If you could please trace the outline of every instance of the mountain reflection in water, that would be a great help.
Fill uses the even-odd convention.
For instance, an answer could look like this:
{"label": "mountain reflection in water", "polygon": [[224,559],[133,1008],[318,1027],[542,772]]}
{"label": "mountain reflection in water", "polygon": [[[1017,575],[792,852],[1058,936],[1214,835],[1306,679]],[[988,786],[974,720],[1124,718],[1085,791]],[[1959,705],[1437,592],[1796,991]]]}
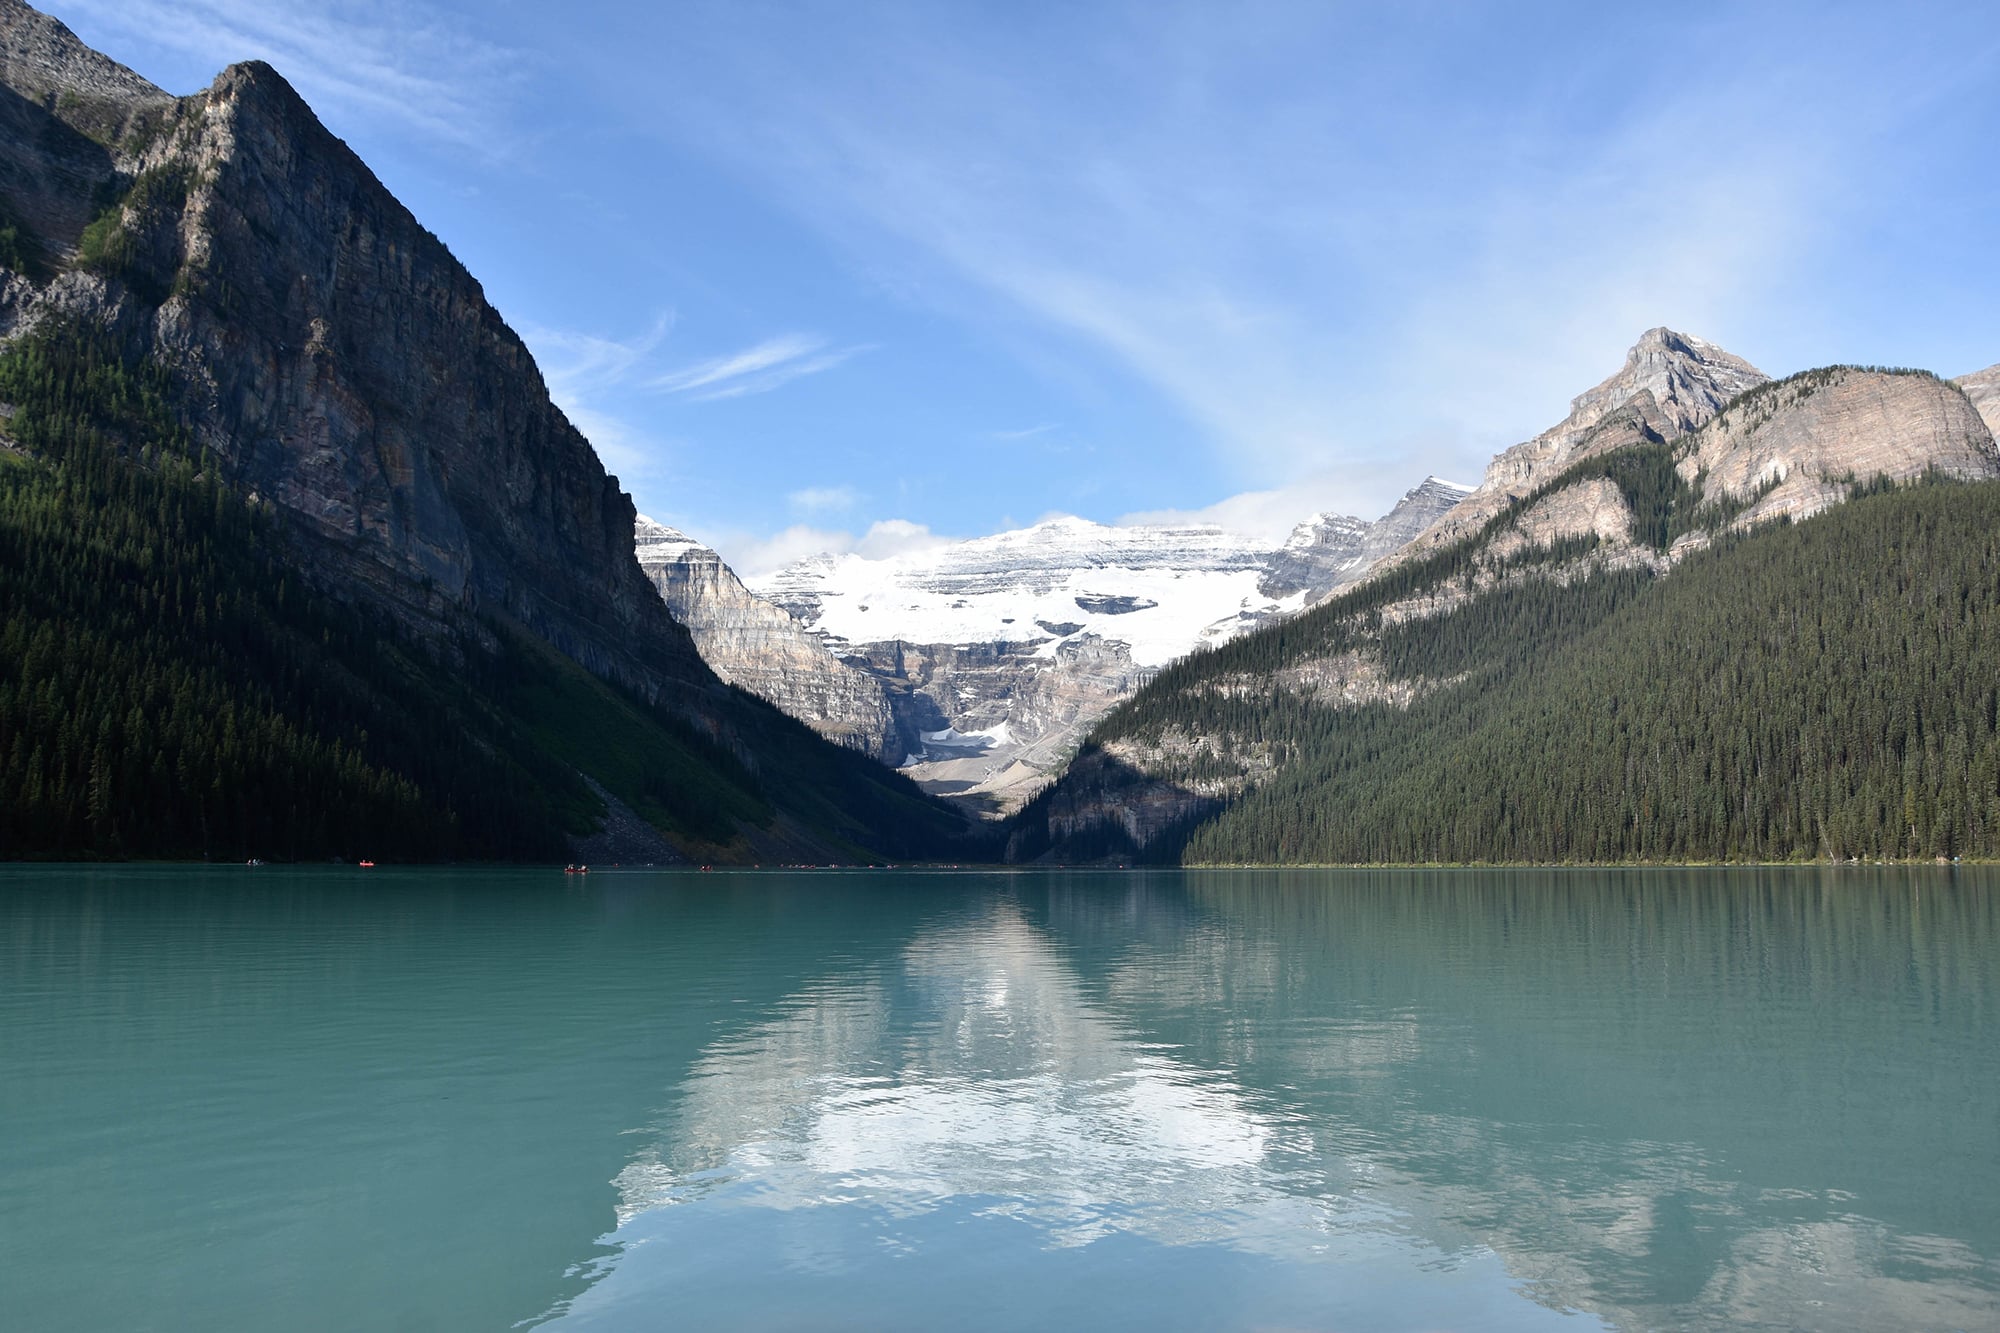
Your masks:
{"label": "mountain reflection in water", "polygon": [[[619,1255],[565,1314],[593,1326],[683,1286],[709,1235],[776,1246],[783,1268],[864,1289],[913,1255],[952,1259],[951,1228],[977,1222],[988,1244],[1020,1247],[1011,1262],[1114,1242],[1182,1250],[1192,1271],[1252,1258],[1291,1291],[1283,1312],[1356,1311],[1357,1282],[1413,1317],[1533,1323],[1557,1312],[1590,1313],[1621,1327],[1967,1328],[2000,1324],[1994,1028],[1997,923],[1986,881],[1940,873],[1584,871],[1032,877],[922,925],[893,959],[827,971],[762,1019],[713,1043],[679,1082],[617,1180]],[[1423,1307],[1448,1273],[1457,1305]]]}
{"label": "mountain reflection in water", "polygon": [[594,874],[582,882],[552,870],[29,866],[0,868],[0,1318],[8,1328],[397,1329],[1101,1329],[2000,1328],[2000,872],[1938,868],[1510,872]]}

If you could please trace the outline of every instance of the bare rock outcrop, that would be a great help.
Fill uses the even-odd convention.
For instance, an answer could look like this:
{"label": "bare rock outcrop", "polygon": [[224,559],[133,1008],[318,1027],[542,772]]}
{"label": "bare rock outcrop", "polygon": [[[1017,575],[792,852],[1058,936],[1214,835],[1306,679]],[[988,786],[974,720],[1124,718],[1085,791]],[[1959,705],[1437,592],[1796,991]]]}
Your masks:
{"label": "bare rock outcrop", "polygon": [[1659,327],[1644,333],[1618,372],[1572,400],[1572,412],[1559,424],[1495,456],[1479,486],[1398,555],[1399,559],[1436,549],[1477,531],[1487,521],[1579,461],[1632,444],[1670,440],[1703,423],[1732,398],[1768,380],[1755,366],[1700,338]]}
{"label": "bare rock outcrop", "polygon": [[1979,412],[1990,430],[1996,437],[2000,437],[2000,364],[1960,377],[1953,381],[1965,394]]}
{"label": "bare rock outcrop", "polygon": [[0,4],[0,180],[5,182],[9,216],[0,220],[15,225],[38,268],[71,255],[84,226],[96,215],[99,193],[114,184],[121,140],[160,123],[175,108],[175,99],[134,72],[84,45],[63,24],[20,3]]}
{"label": "bare rock outcrop", "polygon": [[1600,477],[1562,488],[1532,504],[1486,548],[1491,558],[1502,561],[1532,547],[1550,547],[1565,539],[1593,537],[1611,545],[1630,542],[1633,514],[1619,486],[1609,478]]}
{"label": "bare rock outcrop", "polygon": [[636,552],[640,567],[653,582],[676,619],[689,630],[702,657],[722,679],[757,694],[836,742],[893,764],[904,751],[882,681],[834,657],[823,642],[782,609],[750,592],[717,553],[678,531],[640,516],[636,526]]}
{"label": "bare rock outcrop", "polygon": [[1903,482],[1932,471],[1963,481],[2000,477],[1992,432],[1964,391],[1927,373],[1833,367],[1805,372],[1745,394],[1681,444],[1677,467],[1685,480],[1702,482],[1704,502],[1757,498],[1734,522],[1743,527],[1783,516],[1801,519],[1843,500],[1851,483],[1882,477]]}
{"label": "bare rock outcrop", "polygon": [[1128,644],[1082,631],[1054,643],[1042,641],[953,644],[877,643],[851,646],[849,660],[866,667],[887,683],[903,746],[902,771],[931,793],[948,797],[985,816],[1010,814],[1058,772],[1093,724],[1152,677],[1154,670],[1134,662]]}

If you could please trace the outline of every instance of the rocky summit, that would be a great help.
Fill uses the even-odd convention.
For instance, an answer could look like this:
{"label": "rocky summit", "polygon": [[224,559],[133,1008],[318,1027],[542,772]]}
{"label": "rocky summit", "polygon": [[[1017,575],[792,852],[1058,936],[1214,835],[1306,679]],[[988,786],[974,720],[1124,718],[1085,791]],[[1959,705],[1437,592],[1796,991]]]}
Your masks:
{"label": "rocky summit", "polygon": [[[529,351],[486,301],[479,284],[312,112],[274,68],[258,62],[231,66],[205,91],[177,100],[85,47],[55,21],[16,0],[0,0],[9,114],[22,124],[6,139],[17,175],[31,182],[17,207],[38,251],[65,267],[48,285],[16,280],[0,292],[0,337],[54,317],[89,322],[130,354],[167,368],[192,410],[195,430],[234,484],[285,509],[324,577],[372,598],[420,633],[439,629],[458,611],[487,611],[515,619],[591,668],[655,695],[701,685],[708,673],[631,558],[632,504],[549,397]],[[119,201],[91,222],[91,200],[108,194]]]}
{"label": "rocky summit", "polygon": [[1621,369],[1571,401],[1571,411],[1560,423],[1494,457],[1479,485],[1402,552],[1404,558],[1442,546],[1471,533],[1507,507],[1582,459],[1636,442],[1675,438],[1701,424],[1737,395],[1766,381],[1768,377],[1748,362],[1700,338],[1661,327],[1648,330],[1630,350]]}
{"label": "rocky summit", "polygon": [[1470,488],[1432,476],[1407,493],[1390,512],[1372,523],[1333,513],[1319,514],[1297,526],[1283,548],[1274,554],[1259,590],[1277,598],[1302,591],[1310,603],[1363,579],[1376,564],[1403,548],[1471,494]]}

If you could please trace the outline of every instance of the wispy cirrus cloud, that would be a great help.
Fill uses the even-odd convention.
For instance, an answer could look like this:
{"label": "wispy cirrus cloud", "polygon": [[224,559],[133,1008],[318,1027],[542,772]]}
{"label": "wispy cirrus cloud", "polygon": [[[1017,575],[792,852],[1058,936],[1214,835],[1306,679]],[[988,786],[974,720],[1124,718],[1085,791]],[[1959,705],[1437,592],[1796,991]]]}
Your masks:
{"label": "wispy cirrus cloud", "polygon": [[684,395],[696,401],[711,401],[768,392],[800,378],[832,369],[872,347],[866,344],[835,348],[818,335],[788,334],[766,340],[736,353],[697,362],[650,379],[646,387],[671,394]]}
{"label": "wispy cirrus cloud", "polygon": [[634,377],[645,373],[676,324],[673,311],[660,311],[642,333],[626,338],[522,323],[517,330],[534,353],[552,399],[590,441],[607,467],[629,483],[656,475],[670,452],[668,444],[653,428],[635,422],[623,403]]}
{"label": "wispy cirrus cloud", "polygon": [[[1416,438],[1434,451],[1382,472],[1474,471],[1489,453],[1550,423],[1577,388],[1604,376],[1645,327],[1672,323],[1772,360],[1763,339],[1792,336],[1795,288],[1816,282],[1828,233],[1899,138],[1912,88],[1928,87],[1952,38],[1903,40],[1904,21],[1853,5],[1775,44],[1776,16],[1707,7],[1670,24],[1634,13],[1649,59],[1617,66],[1577,60],[1576,37],[1551,14],[1526,27],[1509,7],[1470,6],[1447,22],[1427,11],[1260,1],[1225,8],[1114,3],[1037,11],[800,3],[780,34],[723,0],[690,0],[675,16],[690,39],[664,58],[672,77],[620,86],[655,103],[651,123],[756,181],[895,290],[990,326],[1024,315],[1128,372],[1202,430],[1237,483],[1262,488],[1388,459]],[[1389,482],[1354,501],[1363,510],[1393,500],[1403,485]]]}
{"label": "wispy cirrus cloud", "polygon": [[63,12],[81,23],[175,52],[213,70],[244,60],[263,60],[274,66],[319,110],[334,108],[398,123],[426,137],[490,156],[511,137],[500,132],[508,104],[528,77],[530,62],[526,54],[488,40],[461,15],[415,0],[81,0],[67,0]]}
{"label": "wispy cirrus cloud", "polygon": [[645,331],[631,338],[620,339],[592,333],[527,324],[521,328],[522,337],[534,348],[552,396],[559,401],[628,384],[634,375],[643,372],[672,331],[676,318],[671,310],[659,312]]}
{"label": "wispy cirrus cloud", "polygon": [[[672,369],[662,369],[665,349],[671,345],[678,320],[673,310],[663,310],[639,333],[624,337],[523,323],[518,331],[534,352],[552,398],[593,443],[608,466],[629,482],[656,478],[670,449],[659,424],[660,395],[701,403],[772,391],[794,380],[829,370],[872,347],[868,344],[836,347],[819,335],[791,334],[767,339],[747,349]],[[844,512],[860,501],[859,493],[848,486],[804,487],[786,497],[793,511],[808,515]]]}

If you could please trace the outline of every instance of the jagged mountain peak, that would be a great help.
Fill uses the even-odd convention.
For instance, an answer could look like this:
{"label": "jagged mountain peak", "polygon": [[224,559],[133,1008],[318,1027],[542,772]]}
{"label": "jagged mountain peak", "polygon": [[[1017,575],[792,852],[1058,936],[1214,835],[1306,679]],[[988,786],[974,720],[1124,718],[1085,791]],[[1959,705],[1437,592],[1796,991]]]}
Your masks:
{"label": "jagged mountain peak", "polygon": [[1415,538],[1468,495],[1470,488],[1431,475],[1409,490],[1388,513],[1373,522],[1331,512],[1319,513],[1296,527],[1283,548],[1273,556],[1259,588],[1267,596],[1282,597],[1301,592],[1310,603],[1364,578],[1373,567]]}
{"label": "jagged mountain peak", "polygon": [[1344,536],[1361,534],[1369,525],[1369,521],[1356,516],[1329,510],[1316,513],[1296,525],[1281,548],[1288,551],[1327,545],[1342,540]]}
{"label": "jagged mountain peak", "polygon": [[1759,368],[1704,339],[1661,326],[1647,330],[1629,350],[1620,369],[1572,400],[1570,415],[1542,433],[1495,456],[1480,483],[1406,549],[1412,555],[1444,545],[1474,530],[1503,508],[1580,460],[1629,444],[1674,438],[1702,426],[1735,397],[1769,380]]}
{"label": "jagged mountain peak", "polygon": [[[1380,519],[1373,521],[1331,510],[1317,512],[1295,526],[1281,550],[1294,551],[1355,541],[1380,524],[1388,524],[1400,529],[1410,513],[1420,511],[1426,514],[1425,525],[1473,491],[1474,487],[1453,482],[1432,474],[1404,494],[1393,508]],[[1404,535],[1402,541],[1414,535],[1413,531]]]}
{"label": "jagged mountain peak", "polygon": [[1701,338],[1662,326],[1647,330],[1629,350],[1622,369],[1571,401],[1571,417],[1554,429],[1569,432],[1584,430],[1647,393],[1669,433],[1678,435],[1703,423],[1732,398],[1769,378],[1750,363]]}
{"label": "jagged mountain peak", "polygon": [[1455,482],[1431,474],[1405,494],[1391,511],[1391,516],[1407,507],[1420,506],[1436,500],[1451,497],[1461,499],[1475,490],[1473,486]]}

